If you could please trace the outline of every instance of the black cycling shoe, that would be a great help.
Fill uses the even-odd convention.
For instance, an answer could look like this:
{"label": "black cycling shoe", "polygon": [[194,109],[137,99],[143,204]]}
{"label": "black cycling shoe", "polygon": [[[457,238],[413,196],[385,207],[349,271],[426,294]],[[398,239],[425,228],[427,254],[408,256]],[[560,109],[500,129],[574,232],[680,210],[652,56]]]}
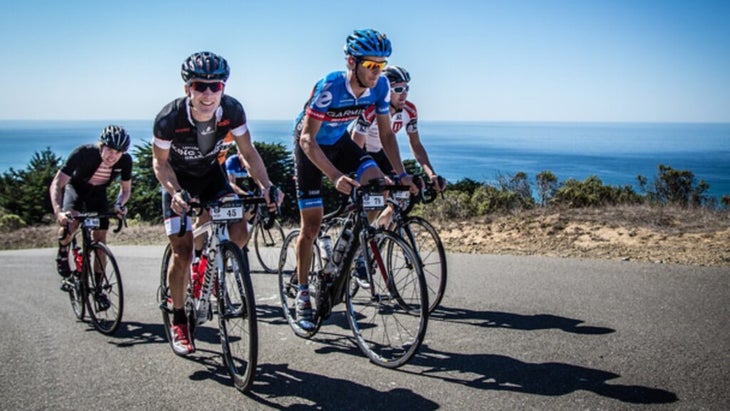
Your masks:
{"label": "black cycling shoe", "polygon": [[110,308],[111,304],[106,294],[100,291],[97,291],[94,296],[96,303],[97,303],[98,311],[104,311]]}
{"label": "black cycling shoe", "polygon": [[70,267],[68,261],[68,249],[64,247],[60,247],[58,251],[56,259],[58,273],[63,279],[68,278],[71,274]]}

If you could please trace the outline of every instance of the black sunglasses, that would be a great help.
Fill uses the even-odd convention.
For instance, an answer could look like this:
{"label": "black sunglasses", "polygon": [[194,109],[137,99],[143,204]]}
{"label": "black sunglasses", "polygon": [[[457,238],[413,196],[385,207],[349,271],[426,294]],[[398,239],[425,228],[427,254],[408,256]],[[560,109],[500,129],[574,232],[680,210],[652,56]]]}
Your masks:
{"label": "black sunglasses", "polygon": [[224,82],[210,82],[212,83],[204,82],[192,82],[190,86],[194,90],[201,93],[205,92],[206,89],[210,89],[214,93],[221,91],[224,87]]}

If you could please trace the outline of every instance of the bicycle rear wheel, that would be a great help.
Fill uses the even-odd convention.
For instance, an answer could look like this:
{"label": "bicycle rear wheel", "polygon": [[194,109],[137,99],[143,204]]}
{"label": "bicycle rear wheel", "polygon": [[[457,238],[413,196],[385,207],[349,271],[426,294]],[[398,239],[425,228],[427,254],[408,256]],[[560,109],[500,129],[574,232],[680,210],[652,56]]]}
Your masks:
{"label": "bicycle rear wheel", "polygon": [[113,333],[120,327],[124,302],[122,281],[117,262],[109,248],[104,243],[93,243],[87,256],[89,259],[87,267],[87,291],[86,296],[87,306],[92,323],[99,332],[109,335]]}
{"label": "bicycle rear wheel", "polygon": [[221,244],[221,250],[223,262],[223,271],[218,271],[219,280],[218,315],[223,359],[233,380],[234,386],[242,392],[247,392],[252,384],[257,364],[258,344],[257,318],[253,287],[251,280],[247,257],[236,244],[226,241]]}
{"label": "bicycle rear wheel", "polygon": [[401,230],[400,234],[409,244],[420,259],[422,266],[427,287],[429,304],[429,313],[433,312],[438,306],[443,298],[447,280],[447,264],[445,251],[440,238],[435,228],[427,221],[420,217],[413,216],[407,218]]}
{"label": "bicycle rear wheel", "polygon": [[[284,316],[292,329],[297,336],[304,338],[309,338],[316,334],[321,326],[323,321],[322,316],[315,314],[314,322],[315,328],[310,330],[302,328],[296,321],[296,301],[298,289],[296,246],[300,231],[297,229],[289,233],[284,242],[280,254],[278,280],[281,304]],[[316,244],[313,248],[313,255],[311,267],[309,273],[310,300],[312,304],[312,309],[317,312],[317,301],[316,294],[319,289],[319,281],[316,275],[317,270],[321,270],[322,264],[319,255],[319,250]]]}
{"label": "bicycle rear wheel", "polygon": [[262,220],[257,219],[253,228],[253,239],[254,247],[258,261],[266,273],[277,273],[279,253],[284,242],[285,238],[283,229],[278,221],[274,220],[272,227],[268,229],[265,228]]}
{"label": "bicycle rear wheel", "polygon": [[[417,258],[414,253],[404,240],[390,232],[381,229],[368,242],[370,263],[374,268],[370,282],[370,288],[358,290],[353,283],[357,281],[351,266],[350,285],[346,298],[347,317],[357,344],[370,360],[378,365],[389,368],[396,368],[406,363],[417,351],[425,337],[428,319],[428,298],[424,276],[420,265],[411,263]],[[386,254],[381,254],[381,250],[391,250]]]}

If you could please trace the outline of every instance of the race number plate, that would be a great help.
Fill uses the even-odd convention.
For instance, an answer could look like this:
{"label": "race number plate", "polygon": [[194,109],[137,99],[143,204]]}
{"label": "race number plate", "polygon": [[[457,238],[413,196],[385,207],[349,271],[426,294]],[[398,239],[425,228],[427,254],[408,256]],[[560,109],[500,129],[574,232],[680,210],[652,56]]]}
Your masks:
{"label": "race number plate", "polygon": [[213,221],[227,221],[242,220],[244,215],[243,205],[230,205],[224,204],[217,207],[210,208],[210,214]]}
{"label": "race number plate", "polygon": [[84,222],[85,226],[92,229],[98,228],[100,225],[100,219],[96,217],[89,217],[84,220]]}
{"label": "race number plate", "polygon": [[363,194],[363,208],[366,210],[377,210],[381,209],[385,207],[385,202],[383,194]]}
{"label": "race number plate", "polygon": [[406,200],[410,199],[410,192],[408,191],[396,191],[392,193],[392,194],[395,199],[402,200]]}

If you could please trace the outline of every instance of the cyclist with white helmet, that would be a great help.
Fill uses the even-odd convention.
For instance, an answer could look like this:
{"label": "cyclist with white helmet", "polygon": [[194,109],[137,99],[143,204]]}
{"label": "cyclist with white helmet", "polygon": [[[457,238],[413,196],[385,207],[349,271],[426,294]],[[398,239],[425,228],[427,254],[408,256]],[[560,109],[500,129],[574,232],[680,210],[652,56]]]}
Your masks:
{"label": "cyclist with white helmet", "polygon": [[[235,196],[218,161],[219,153],[226,148],[226,134],[231,133],[239,151],[249,166],[249,172],[259,186],[270,208],[275,208],[273,201],[281,202],[283,195],[279,190],[278,198],[270,199],[270,193],[277,191],[270,181],[262,159],[252,143],[244,110],[240,102],[223,92],[231,70],[225,59],[211,52],[199,52],[191,55],[182,63],[181,74],[184,84],[185,96],[173,100],[160,111],[154,122],[153,167],[156,176],[162,187],[162,205],[166,231],[173,252],[168,274],[168,282],[173,303],[173,317],[170,333],[174,352],[179,355],[186,355],[194,351],[184,307],[186,285],[194,251],[191,217],[187,216],[187,232],[182,236],[177,236],[181,226],[181,218],[189,209],[188,203],[194,198],[202,202],[216,200],[226,196]],[[229,238],[241,247],[247,242],[248,234],[245,221],[229,224]]]}
{"label": "cyclist with white helmet", "polygon": [[[411,77],[407,70],[398,66],[388,66],[383,73],[390,83],[390,104],[389,111],[393,132],[397,133],[404,128],[408,136],[411,149],[416,160],[432,181],[437,192],[442,190],[438,176],[430,162],[429,157],[420,139],[417,122],[418,118],[415,104],[408,100],[409,84]],[[364,148],[376,161],[385,174],[392,174],[393,170],[383,150],[378,129],[375,106],[370,106],[351,126],[352,137],[360,147]]]}
{"label": "cyclist with white helmet", "polygon": [[[122,217],[126,212],[126,203],[131,195],[132,158],[127,152],[130,145],[131,138],[124,128],[114,125],[109,125],[102,130],[98,143],[78,146],[69,156],[50,184],[49,193],[54,214],[59,225],[59,247],[56,260],[59,275],[65,279],[69,277],[71,272],[68,259],[70,242],[80,223],[69,217],[84,211],[104,213],[109,210],[107,188],[116,178],[120,176],[120,189],[113,208]],[[93,231],[92,236],[95,241],[106,243],[106,236],[109,224],[108,218],[102,218],[99,229]]]}
{"label": "cyclist with white helmet", "polygon": [[[387,79],[380,76],[391,53],[391,41],[383,34],[373,29],[355,30],[347,37],[344,48],[347,70],[328,73],[316,83],[309,99],[295,121],[294,134],[294,148],[297,195],[300,212],[301,230],[296,247],[299,289],[297,297],[296,315],[300,326],[306,329],[314,327],[309,293],[307,268],[311,266],[312,248],[323,218],[323,207],[321,191],[323,174],[330,179],[338,191],[348,194],[352,187],[383,175],[370,155],[352,141],[347,130],[348,124],[355,120],[368,107],[373,106],[378,120],[383,147],[397,173],[409,184],[411,179],[406,174],[401,161],[397,143],[391,128],[388,110],[389,104],[389,88]],[[357,178],[353,179],[347,175],[355,171]]]}

